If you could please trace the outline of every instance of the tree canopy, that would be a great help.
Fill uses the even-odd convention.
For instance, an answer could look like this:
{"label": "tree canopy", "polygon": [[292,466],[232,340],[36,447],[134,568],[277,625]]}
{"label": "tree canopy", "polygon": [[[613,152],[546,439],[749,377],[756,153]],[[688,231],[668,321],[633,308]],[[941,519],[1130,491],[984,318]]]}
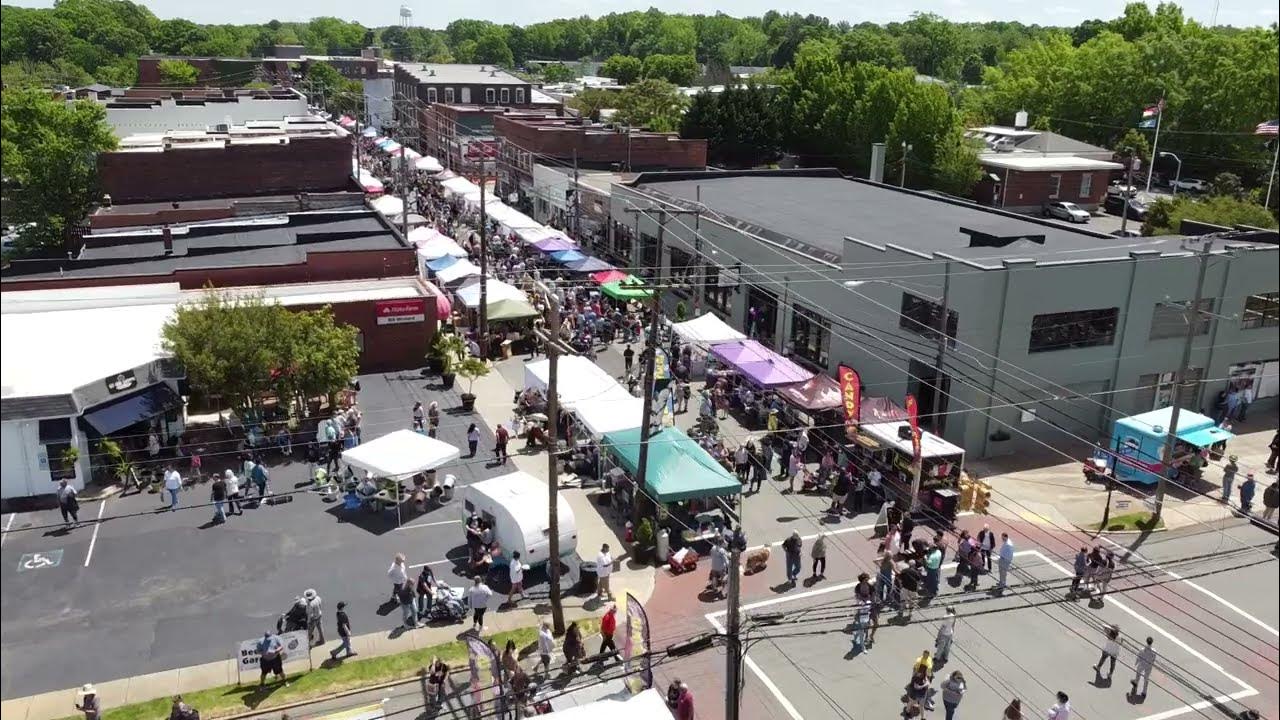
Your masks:
{"label": "tree canopy", "polygon": [[162,83],[173,86],[192,86],[196,85],[199,75],[198,69],[186,61],[174,59],[164,59],[159,62],[157,67]]}
{"label": "tree canopy", "polygon": [[616,94],[616,121],[626,124],[645,127],[656,132],[668,132],[677,130],[687,101],[675,85],[660,79],[646,79],[629,86]]}
{"label": "tree canopy", "polygon": [[105,109],[98,104],[86,101],[68,103],[37,89],[6,89],[0,102],[0,155],[2,159],[6,220],[19,226],[19,248],[24,251],[44,251],[61,255],[73,229],[83,221],[92,205],[100,199],[96,169],[96,154],[116,147],[116,141],[105,121]]}
{"label": "tree canopy", "polygon": [[600,71],[603,76],[612,78],[620,84],[626,85],[640,78],[643,71],[643,61],[635,57],[623,55],[613,55],[606,60],[601,67]]}

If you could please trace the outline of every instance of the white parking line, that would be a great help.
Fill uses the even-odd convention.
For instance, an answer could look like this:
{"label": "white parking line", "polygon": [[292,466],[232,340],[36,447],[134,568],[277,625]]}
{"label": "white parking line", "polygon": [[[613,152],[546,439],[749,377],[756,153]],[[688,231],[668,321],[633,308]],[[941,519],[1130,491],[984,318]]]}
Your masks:
{"label": "white parking line", "polygon": [[6,540],[17,513],[12,513],[6,522],[3,530],[3,534],[0,534],[0,546]]}
{"label": "white parking line", "polygon": [[407,566],[408,568],[413,569],[422,567],[427,566],[432,566],[439,565],[447,563],[454,563],[455,561],[451,559],[445,559],[426,563],[412,564]]}
{"label": "white parking line", "polygon": [[462,520],[449,520],[443,521],[415,524],[403,526],[399,526],[394,530],[405,530],[429,527],[457,524],[461,524]]}
{"label": "white parking line", "polygon": [[1280,631],[1235,605],[1224,598],[1197,583],[1193,582],[1174,572],[1166,569],[1154,562],[1103,536],[1102,540],[1121,550],[1131,557],[1169,575],[1184,584],[1216,601],[1245,619],[1275,636],[1280,638]]}
{"label": "white parking line", "polygon": [[107,502],[105,498],[99,505],[98,518],[99,522],[95,522],[94,527],[84,565],[84,567],[88,567],[90,563],[95,547],[99,531],[102,524],[100,521],[103,515],[104,510]]}
{"label": "white parking line", "polygon": [[[755,662],[748,656],[743,656],[744,665],[753,673],[770,692],[789,716],[794,720],[804,720],[797,710],[787,699],[780,690]],[[717,620],[710,616],[706,616],[717,632],[724,633],[726,628]]]}

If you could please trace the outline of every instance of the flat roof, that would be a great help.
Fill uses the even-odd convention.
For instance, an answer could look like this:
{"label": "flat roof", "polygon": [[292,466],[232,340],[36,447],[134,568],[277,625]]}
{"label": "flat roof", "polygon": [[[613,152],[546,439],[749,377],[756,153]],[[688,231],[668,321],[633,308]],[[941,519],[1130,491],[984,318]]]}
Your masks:
{"label": "flat roof", "polygon": [[173,252],[165,254],[162,228],[134,229],[99,232],[86,236],[86,246],[75,260],[15,261],[0,277],[7,280],[24,280],[59,277],[114,277],[169,274],[177,270],[293,264],[304,262],[309,252],[333,252],[363,250],[397,250],[405,247],[375,212],[363,209],[357,211],[326,211],[250,219],[239,219],[172,227]]}
{"label": "flat roof", "polygon": [[503,70],[495,65],[484,64],[399,63],[398,66],[402,68],[411,76],[420,82],[429,84],[482,85],[530,85],[530,83]]}
{"label": "flat roof", "polygon": [[1128,257],[1132,251],[1180,252],[1180,237],[1122,238],[993,209],[973,203],[841,176],[836,170],[770,170],[766,171],[641,173],[631,185],[634,189],[666,197],[692,208],[700,187],[702,204],[745,232],[752,233],[827,262],[840,263],[846,238],[876,247],[891,245],[928,255],[938,252],[963,260],[1001,260],[1009,258],[1071,262]]}
{"label": "flat roof", "polygon": [[1073,171],[1099,170],[1104,171],[1123,169],[1123,165],[1113,162],[1074,156],[1048,156],[1037,153],[1026,154],[1017,152],[1009,153],[983,153],[979,155],[980,164],[991,167],[1030,172]]}

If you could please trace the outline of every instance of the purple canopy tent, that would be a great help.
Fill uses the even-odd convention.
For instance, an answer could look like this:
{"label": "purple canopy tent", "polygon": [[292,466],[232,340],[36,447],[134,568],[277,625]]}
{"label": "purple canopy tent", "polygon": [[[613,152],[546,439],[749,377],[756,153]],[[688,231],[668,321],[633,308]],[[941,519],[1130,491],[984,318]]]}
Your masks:
{"label": "purple canopy tent", "polygon": [[790,360],[765,347],[755,340],[743,340],[714,345],[710,349],[710,354],[731,367],[760,387],[773,387],[805,382],[813,377],[814,373],[799,366]]}
{"label": "purple canopy tent", "polygon": [[573,243],[565,239],[558,237],[549,237],[533,243],[533,246],[539,250],[547,253],[560,251],[573,250],[577,249]]}

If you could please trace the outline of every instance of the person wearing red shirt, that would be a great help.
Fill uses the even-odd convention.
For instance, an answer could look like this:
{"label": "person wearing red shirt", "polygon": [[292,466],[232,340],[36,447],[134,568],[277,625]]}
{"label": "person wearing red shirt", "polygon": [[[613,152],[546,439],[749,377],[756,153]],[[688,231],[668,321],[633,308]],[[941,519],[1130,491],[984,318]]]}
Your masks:
{"label": "person wearing red shirt", "polygon": [[611,605],[601,619],[600,626],[600,631],[602,638],[599,654],[604,655],[607,649],[610,653],[616,656],[618,652],[614,642],[614,636],[617,626],[616,614],[617,610],[616,605]]}
{"label": "person wearing red shirt", "polygon": [[694,711],[694,701],[693,696],[687,685],[682,683],[680,687],[680,693],[676,708],[676,720],[694,720],[695,716]]}

